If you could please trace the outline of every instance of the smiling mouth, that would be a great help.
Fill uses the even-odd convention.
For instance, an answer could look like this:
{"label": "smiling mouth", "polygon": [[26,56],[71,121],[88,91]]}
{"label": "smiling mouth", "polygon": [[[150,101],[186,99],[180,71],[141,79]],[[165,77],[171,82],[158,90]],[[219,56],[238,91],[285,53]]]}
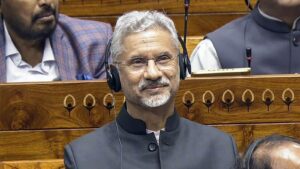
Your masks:
{"label": "smiling mouth", "polygon": [[149,85],[143,88],[142,90],[153,90],[163,88],[169,86],[166,84],[163,84],[159,85]]}

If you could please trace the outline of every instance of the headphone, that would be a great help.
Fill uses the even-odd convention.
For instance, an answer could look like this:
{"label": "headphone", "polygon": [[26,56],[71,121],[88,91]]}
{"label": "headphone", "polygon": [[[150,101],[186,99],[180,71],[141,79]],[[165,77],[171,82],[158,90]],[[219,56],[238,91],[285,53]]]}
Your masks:
{"label": "headphone", "polygon": [[[105,67],[107,78],[107,82],[110,89],[116,92],[118,92],[122,89],[120,80],[119,73],[117,67],[108,63],[109,58],[111,54],[110,48],[111,50],[111,45],[112,39],[110,39],[106,47],[105,54]],[[184,42],[180,36],[178,34],[178,39],[183,50],[183,53],[181,53],[178,55],[180,71],[180,79],[184,80],[186,78],[187,72],[188,71],[191,75],[191,66],[186,46],[184,43]]]}

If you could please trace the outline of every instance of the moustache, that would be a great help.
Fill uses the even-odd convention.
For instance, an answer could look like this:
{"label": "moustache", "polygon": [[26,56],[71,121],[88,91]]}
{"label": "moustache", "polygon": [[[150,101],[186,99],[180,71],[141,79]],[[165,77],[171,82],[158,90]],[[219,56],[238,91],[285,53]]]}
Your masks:
{"label": "moustache", "polygon": [[53,7],[49,5],[45,6],[37,13],[33,15],[32,20],[35,21],[39,19],[47,16],[54,15],[56,18],[56,11],[55,7]]}
{"label": "moustache", "polygon": [[143,90],[151,88],[160,87],[168,86],[170,83],[170,81],[166,78],[162,78],[155,81],[145,80],[143,80],[141,81],[138,86],[139,90]]}

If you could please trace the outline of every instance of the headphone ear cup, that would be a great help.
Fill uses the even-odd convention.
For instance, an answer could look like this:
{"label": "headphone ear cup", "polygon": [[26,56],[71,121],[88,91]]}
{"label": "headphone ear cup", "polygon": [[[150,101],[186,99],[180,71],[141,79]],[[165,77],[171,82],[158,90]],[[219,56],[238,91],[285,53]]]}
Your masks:
{"label": "headphone ear cup", "polygon": [[179,61],[180,75],[180,79],[184,80],[186,76],[186,67],[184,63],[184,58],[183,54],[180,53],[179,56],[178,61]]}
{"label": "headphone ear cup", "polygon": [[110,88],[111,89],[115,91],[115,92],[119,92],[121,89],[121,84],[119,76],[119,73],[116,67],[112,65],[110,65],[110,75],[107,75],[107,82]]}

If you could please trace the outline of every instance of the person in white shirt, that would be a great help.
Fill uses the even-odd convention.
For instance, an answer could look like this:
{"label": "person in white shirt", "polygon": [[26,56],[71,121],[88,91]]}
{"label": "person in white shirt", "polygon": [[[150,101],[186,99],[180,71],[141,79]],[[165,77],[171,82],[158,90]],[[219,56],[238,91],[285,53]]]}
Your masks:
{"label": "person in white shirt", "polygon": [[26,82],[43,81],[66,80],[84,80],[106,78],[104,66],[104,54],[106,45],[111,36],[112,30],[109,24],[91,21],[85,21],[68,17],[59,13],[58,8],[59,4],[58,0],[0,0],[0,82]]}
{"label": "person in white shirt", "polygon": [[298,59],[300,48],[298,44],[300,41],[300,23],[299,19],[300,13],[300,0],[294,0],[288,1],[282,0],[259,0],[259,1],[254,10],[249,14],[241,18],[239,18],[229,23],[213,32],[208,34],[204,40],[199,43],[192,53],[191,58],[192,71],[195,72],[199,70],[211,70],[223,68],[230,68],[251,67],[253,74],[300,73],[300,59]]}

